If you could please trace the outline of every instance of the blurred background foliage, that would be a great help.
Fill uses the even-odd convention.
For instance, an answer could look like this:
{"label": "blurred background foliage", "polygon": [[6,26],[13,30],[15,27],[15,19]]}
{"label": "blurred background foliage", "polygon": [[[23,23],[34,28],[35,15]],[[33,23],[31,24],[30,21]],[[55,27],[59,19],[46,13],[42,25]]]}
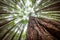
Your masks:
{"label": "blurred background foliage", "polygon": [[28,24],[29,18],[29,16],[32,16],[42,18],[52,19],[53,20],[60,21],[60,0],[0,0],[0,39],[3,40],[25,40],[26,36],[26,32]]}

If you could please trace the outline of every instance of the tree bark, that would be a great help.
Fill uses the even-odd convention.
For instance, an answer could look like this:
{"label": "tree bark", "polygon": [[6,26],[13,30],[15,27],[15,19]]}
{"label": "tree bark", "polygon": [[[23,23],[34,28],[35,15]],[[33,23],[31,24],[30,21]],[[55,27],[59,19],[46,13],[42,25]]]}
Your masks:
{"label": "tree bark", "polygon": [[[29,20],[28,28],[27,29],[26,40],[59,40],[60,38],[60,34],[59,36],[60,32],[60,26],[59,28],[60,23],[59,22],[47,19],[41,18],[30,17]],[[57,26],[56,27],[56,25],[57,25]]]}

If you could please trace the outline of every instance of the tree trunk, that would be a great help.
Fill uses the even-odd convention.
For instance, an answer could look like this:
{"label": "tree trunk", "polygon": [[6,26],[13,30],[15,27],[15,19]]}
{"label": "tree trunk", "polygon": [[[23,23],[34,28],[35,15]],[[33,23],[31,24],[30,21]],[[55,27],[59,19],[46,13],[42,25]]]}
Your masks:
{"label": "tree trunk", "polygon": [[41,18],[30,17],[29,20],[29,22],[27,30],[26,40],[59,40],[60,38],[60,34],[59,36],[60,32],[60,23],[59,22],[47,19]]}

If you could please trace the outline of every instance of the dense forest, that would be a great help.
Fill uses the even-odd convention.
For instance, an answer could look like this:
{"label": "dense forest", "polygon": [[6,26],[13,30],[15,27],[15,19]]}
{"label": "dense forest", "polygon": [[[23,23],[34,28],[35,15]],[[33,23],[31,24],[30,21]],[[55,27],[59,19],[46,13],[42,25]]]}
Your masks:
{"label": "dense forest", "polygon": [[60,40],[60,0],[0,0],[0,40]]}

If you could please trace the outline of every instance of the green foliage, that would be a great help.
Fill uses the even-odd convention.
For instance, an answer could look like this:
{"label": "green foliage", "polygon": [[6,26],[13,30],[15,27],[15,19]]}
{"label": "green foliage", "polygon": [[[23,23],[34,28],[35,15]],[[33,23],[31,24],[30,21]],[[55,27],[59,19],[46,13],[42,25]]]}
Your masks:
{"label": "green foliage", "polygon": [[[23,30],[24,31],[24,27],[26,27],[26,25],[25,24],[27,24],[29,20],[28,19],[29,19],[29,16],[35,16],[35,17],[39,17],[39,18],[47,18],[47,19],[53,19],[53,20],[60,21],[60,12],[59,12],[60,10],[57,10],[60,9],[59,4],[60,4],[60,0],[0,0],[0,38],[1,38],[1,40],[3,39],[9,40],[9,39],[18,40],[19,39],[20,35],[22,35],[22,38],[24,40],[26,36],[26,33],[23,32],[23,33],[21,32]],[[17,28],[19,29],[17,30],[18,32],[15,32]],[[25,26],[24,25],[25,25]],[[24,26],[24,27],[23,26]],[[16,33],[16,34],[15,33]],[[21,34],[22,33],[22,34]],[[14,34],[15,34],[15,35]],[[14,36],[14,37],[13,36]],[[13,38],[12,37],[13,37]],[[24,39],[23,38],[24,38]]]}

